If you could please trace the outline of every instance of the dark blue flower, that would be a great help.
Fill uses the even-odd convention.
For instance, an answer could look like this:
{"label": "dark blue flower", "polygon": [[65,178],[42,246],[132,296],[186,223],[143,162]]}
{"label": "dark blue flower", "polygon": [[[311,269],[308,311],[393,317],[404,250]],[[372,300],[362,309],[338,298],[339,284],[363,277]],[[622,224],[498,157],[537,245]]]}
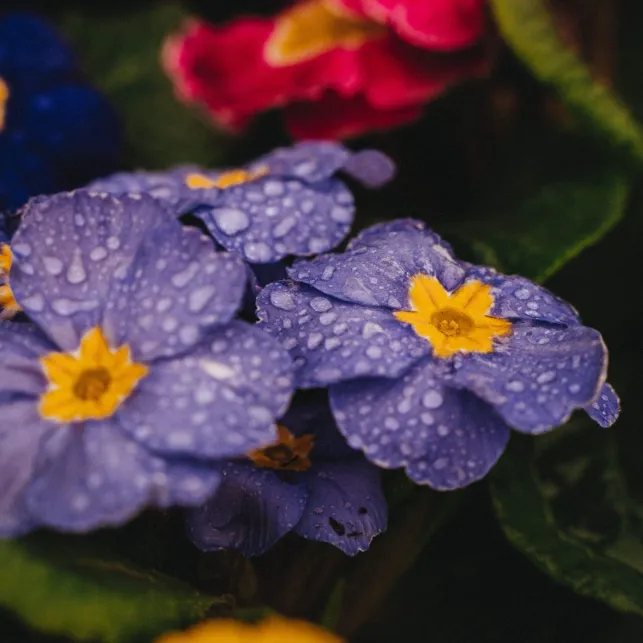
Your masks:
{"label": "dark blue flower", "polygon": [[239,252],[250,264],[274,263],[289,255],[307,256],[335,248],[348,235],[354,216],[354,199],[348,187],[334,175],[341,170],[369,187],[377,187],[390,180],[394,172],[393,162],[381,153],[371,150],[353,153],[336,142],[299,143],[291,148],[278,149],[256,160],[244,168],[222,171],[211,171],[189,166],[178,167],[167,172],[120,174],[92,183],[89,188],[117,194],[130,193],[147,193],[163,201],[179,216],[191,211],[202,220],[215,240],[227,250]]}
{"label": "dark blue flower", "polygon": [[340,430],[352,447],[363,450],[369,460],[385,468],[405,467],[410,479],[440,489],[460,488],[486,475],[506,447],[510,427],[531,434],[543,433],[565,422],[574,409],[585,409],[601,426],[609,426],[617,418],[619,402],[612,388],[606,384],[607,351],[598,331],[582,326],[574,308],[525,278],[504,275],[455,260],[451,248],[419,222],[402,220],[372,227],[357,237],[343,254],[325,255],[309,261],[299,261],[288,271],[292,279],[265,287],[257,302],[262,326],[281,341],[295,359],[299,387],[329,386],[332,409]]}
{"label": "dark blue flower", "polygon": [[244,263],[232,254],[215,252],[209,239],[196,230],[184,228],[152,199],[139,196],[118,198],[79,191],[32,199],[23,210],[22,224],[12,240],[13,262],[9,274],[14,297],[32,322],[22,324],[0,322],[0,416],[0,535],[16,535],[41,524],[75,532],[123,522],[146,506],[196,505],[208,498],[221,478],[215,462],[238,456],[275,439],[275,420],[286,408],[291,394],[292,368],[288,355],[272,338],[254,326],[233,319],[244,293],[246,275]]}
{"label": "dark blue flower", "polygon": [[368,548],[373,537],[386,529],[387,507],[381,488],[379,470],[350,448],[338,432],[326,402],[295,404],[280,422],[279,442],[255,451],[247,460],[230,461],[223,469],[222,482],[212,499],[199,509],[191,510],[188,520],[190,535],[197,546],[205,550],[236,549],[248,556],[256,556],[265,552],[287,533],[292,531],[308,539],[331,543],[350,556]]}
{"label": "dark blue flower", "polygon": [[10,13],[0,17],[0,208],[15,208],[23,204],[28,197],[81,185],[95,176],[112,170],[115,166],[119,149],[119,129],[115,114],[102,96],[82,81],[76,61],[68,48],[49,25],[35,16]]}

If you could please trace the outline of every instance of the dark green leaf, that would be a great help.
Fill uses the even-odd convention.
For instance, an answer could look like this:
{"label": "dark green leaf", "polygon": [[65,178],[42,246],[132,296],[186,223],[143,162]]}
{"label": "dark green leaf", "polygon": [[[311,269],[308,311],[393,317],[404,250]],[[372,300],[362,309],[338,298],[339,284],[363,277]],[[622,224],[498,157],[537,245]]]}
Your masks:
{"label": "dark green leaf", "polygon": [[220,161],[222,137],[175,98],[171,83],[162,70],[160,60],[162,43],[167,35],[179,28],[187,16],[176,4],[154,3],[149,6],[111,13],[101,13],[87,9],[72,9],[60,17],[61,27],[77,50],[90,79],[109,96],[122,117],[126,130],[127,160],[132,166],[147,169],[164,168],[172,164],[186,162],[213,165]]}
{"label": "dark green leaf", "polygon": [[585,415],[579,415],[566,427],[545,436],[515,440],[491,476],[491,488],[497,514],[508,539],[548,574],[582,594],[601,600],[619,610],[643,615],[643,479],[641,475],[640,456],[642,446],[640,426],[641,402],[634,377],[640,345],[630,343],[614,360],[615,387],[623,397],[624,415],[611,430],[598,429]]}
{"label": "dark green leaf", "polygon": [[537,78],[553,86],[563,100],[588,127],[589,131],[596,134],[639,164],[643,161],[643,133],[625,105],[606,87],[594,81],[586,67],[577,55],[563,44],[557,34],[545,0],[492,0],[493,11],[503,35],[518,56]]}
{"label": "dark green leaf", "polygon": [[203,618],[216,600],[202,595],[175,581],[159,574],[143,571],[105,555],[79,537],[39,534],[20,540],[0,542],[0,604],[13,611],[30,626],[47,633],[67,636],[80,641],[128,642],[139,636],[151,637],[167,629],[176,628]]}
{"label": "dark green leaf", "polygon": [[537,281],[544,281],[582,251],[605,235],[625,214],[629,193],[629,181],[625,173],[609,158],[575,137],[544,132],[529,132],[514,139],[511,148],[506,150],[504,166],[499,168],[481,196],[475,218],[446,230],[449,237],[464,243],[478,262],[494,266],[506,273],[517,273]]}

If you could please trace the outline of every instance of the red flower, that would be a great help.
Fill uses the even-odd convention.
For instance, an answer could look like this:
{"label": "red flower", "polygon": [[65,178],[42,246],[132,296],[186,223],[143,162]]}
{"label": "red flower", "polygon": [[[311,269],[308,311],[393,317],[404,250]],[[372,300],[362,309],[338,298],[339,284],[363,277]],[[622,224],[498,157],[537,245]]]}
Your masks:
{"label": "red flower", "polygon": [[484,0],[301,0],[273,18],[240,18],[220,27],[194,21],[180,34],[169,38],[164,49],[164,62],[182,100],[203,104],[219,124],[232,131],[242,130],[256,114],[271,108],[284,107],[289,130],[295,138],[342,138],[359,134],[367,130],[388,128],[414,120],[421,114],[422,106],[460,79],[485,73],[489,60],[481,50],[473,47],[482,36],[484,25]]}

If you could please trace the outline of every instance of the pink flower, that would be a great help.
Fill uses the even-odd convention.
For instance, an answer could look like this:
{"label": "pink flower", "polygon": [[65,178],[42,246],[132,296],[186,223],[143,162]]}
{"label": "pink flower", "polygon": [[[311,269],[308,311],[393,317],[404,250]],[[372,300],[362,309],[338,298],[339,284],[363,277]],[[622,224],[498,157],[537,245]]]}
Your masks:
{"label": "pink flower", "polygon": [[294,138],[345,138],[375,129],[386,129],[409,122],[420,116],[424,104],[441,94],[451,85],[465,78],[483,74],[488,68],[488,56],[476,45],[484,31],[484,0],[300,0],[273,18],[240,18],[220,27],[193,20],[181,34],[169,37],[164,50],[164,63],[182,100],[203,105],[219,125],[232,131],[240,131],[259,113],[272,108],[284,108],[287,126]]}

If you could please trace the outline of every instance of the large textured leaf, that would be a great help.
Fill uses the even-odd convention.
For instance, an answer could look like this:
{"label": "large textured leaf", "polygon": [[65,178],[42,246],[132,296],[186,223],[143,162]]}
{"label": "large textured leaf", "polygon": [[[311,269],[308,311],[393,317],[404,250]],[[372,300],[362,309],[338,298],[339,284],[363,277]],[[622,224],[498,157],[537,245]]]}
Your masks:
{"label": "large textured leaf", "polygon": [[161,47],[165,36],[178,28],[187,16],[177,4],[155,2],[146,6],[111,12],[97,12],[92,4],[83,9],[72,9],[60,16],[60,26],[76,49],[91,80],[110,97],[123,118],[126,130],[128,164],[146,169],[163,168],[175,163],[188,162],[215,165],[220,159],[222,138],[174,97],[172,86],[160,66]]}
{"label": "large textured leaf", "polygon": [[482,263],[494,266],[507,273],[517,273],[538,281],[547,279],[583,250],[597,241],[625,215],[629,192],[629,178],[610,156],[601,155],[596,149],[576,137],[544,131],[529,131],[518,135],[504,152],[504,163],[494,171],[494,175],[479,198],[475,218],[446,230],[448,237],[464,243],[475,259]]}
{"label": "large textured leaf", "polygon": [[556,32],[545,0],[490,0],[498,24],[504,36],[519,57],[539,79],[553,86],[565,103],[588,125],[588,129],[622,151],[639,164],[643,161],[643,132],[624,104],[606,87],[594,81],[586,67],[577,55],[562,43]]}
{"label": "large textured leaf", "polygon": [[14,612],[31,627],[48,633],[67,636],[75,640],[117,643],[149,639],[160,632],[202,619],[216,600],[202,595],[175,581],[154,573],[143,571],[104,555],[82,538],[49,534],[41,534],[16,541],[0,541],[0,605]]}

